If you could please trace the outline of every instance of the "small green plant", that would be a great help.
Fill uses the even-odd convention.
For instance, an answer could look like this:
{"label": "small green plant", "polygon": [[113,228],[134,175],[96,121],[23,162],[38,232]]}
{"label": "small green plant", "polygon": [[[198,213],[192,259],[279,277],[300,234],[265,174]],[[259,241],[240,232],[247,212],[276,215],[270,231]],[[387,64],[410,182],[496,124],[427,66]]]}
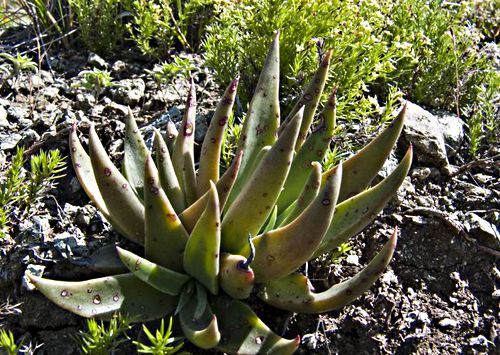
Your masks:
{"label": "small green plant", "polygon": [[110,54],[123,42],[126,31],[122,18],[125,14],[124,11],[128,1],[114,0],[68,0],[72,11],[76,14],[77,25],[79,38],[82,40],[86,48],[94,52],[105,55]]}
{"label": "small green plant", "polygon": [[96,98],[102,93],[105,88],[117,85],[113,81],[110,71],[94,68],[91,70],[84,70],[79,73],[80,81],[73,85],[75,87],[82,87],[89,91],[93,92]]}
{"label": "small green plant", "polygon": [[[138,353],[144,353],[156,355],[171,355],[175,354],[179,352],[183,346],[182,338],[172,337],[172,329],[173,319],[171,316],[170,318],[168,327],[165,332],[164,324],[164,320],[162,317],[160,328],[156,330],[155,336],[154,336],[144,324],[143,326],[143,330],[146,335],[148,339],[150,344],[146,344],[136,341],[134,341],[138,348]],[[183,352],[179,355],[186,354],[186,353]]]}
{"label": "small green plant", "polygon": [[130,35],[144,54],[157,58],[162,58],[166,56],[169,50],[179,44],[184,50],[189,51],[196,50],[198,46],[207,23],[211,21],[212,16],[209,16],[214,4],[218,0],[190,0],[186,1],[174,0],[158,0],[154,1],[142,0],[133,0],[129,10],[133,15],[133,20],[127,27]]}
{"label": "small green plant", "polygon": [[16,344],[13,333],[4,329],[0,329],[0,349],[4,350],[6,355],[17,355],[19,354],[22,347],[22,343],[18,344]]}
{"label": "small green plant", "polygon": [[235,115],[231,114],[228,118],[227,128],[224,132],[222,145],[221,150],[221,172],[225,172],[230,167],[231,163],[234,159],[237,152],[238,142],[240,138],[242,127],[242,123],[244,119],[237,123]]}
{"label": "small green plant", "polygon": [[334,264],[337,264],[341,262],[345,257],[346,253],[352,249],[351,245],[348,243],[343,243],[340,245],[334,250],[330,253],[330,262]]}
{"label": "small green plant", "polygon": [[34,202],[43,197],[56,185],[56,179],[62,177],[65,167],[65,163],[58,150],[52,150],[48,152],[41,151],[38,155],[33,155],[30,161],[31,171],[27,172],[23,169],[24,159],[24,149],[18,147],[15,154],[7,168],[2,173],[0,180],[0,238],[8,236],[8,229],[11,219],[11,214],[15,211],[20,219],[29,209]]}
{"label": "small green plant", "polygon": [[13,334],[10,330],[0,329],[0,354],[4,355],[16,355],[23,354],[32,355],[36,353],[37,349],[38,349],[43,345],[33,345],[30,341],[28,344],[24,344],[24,340],[22,339],[16,342]]}
{"label": "small green plant", "polygon": [[197,69],[193,62],[190,58],[183,58],[179,56],[174,56],[172,62],[163,62],[154,66],[153,70],[146,70],[146,74],[147,73],[152,76],[157,84],[165,83],[169,83],[173,78],[179,75],[187,79],[187,78],[191,77],[193,71]]}
{"label": "small green plant", "polygon": [[[8,53],[0,53],[0,58],[3,58],[6,62],[0,66],[4,72],[8,73],[12,76],[20,73],[26,71],[32,71],[36,72],[38,69],[38,65],[34,62],[32,60],[29,56],[18,53],[14,56]],[[13,67],[10,71],[6,66],[7,61]]]}
{"label": "small green plant", "polygon": [[129,340],[126,332],[131,328],[128,320],[119,314],[115,314],[111,318],[107,327],[102,321],[98,322],[93,318],[86,320],[87,330],[85,331],[80,331],[78,341],[81,347],[81,352],[85,354],[94,355],[104,355],[115,354],[121,344]]}

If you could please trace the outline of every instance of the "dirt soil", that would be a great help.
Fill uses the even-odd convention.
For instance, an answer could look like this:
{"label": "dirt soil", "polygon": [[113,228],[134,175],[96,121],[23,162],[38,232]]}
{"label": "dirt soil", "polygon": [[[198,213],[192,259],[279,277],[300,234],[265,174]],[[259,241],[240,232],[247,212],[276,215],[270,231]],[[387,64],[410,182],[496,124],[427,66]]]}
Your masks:
{"label": "dirt soil", "polygon": [[[384,211],[365,231],[353,240],[352,249],[338,263],[316,262],[311,264],[309,272],[318,289],[352,276],[377,252],[395,226],[401,231],[394,259],[379,281],[357,301],[341,310],[317,316],[280,312],[262,304],[256,299],[250,301],[263,320],[276,332],[286,337],[302,336],[300,354],[477,354],[496,353],[500,345],[499,324],[500,273],[497,264],[500,253],[499,238],[469,224],[470,212],[498,226],[500,209],[499,162],[468,165],[453,176],[442,174],[438,169],[420,164],[418,158],[401,189]],[[37,74],[25,72],[12,76],[0,74],[0,107],[6,111],[5,120],[0,120],[0,154],[4,170],[14,153],[16,143],[26,146],[25,158],[42,150],[59,148],[64,156],[69,157],[67,141],[69,127],[76,121],[81,136],[86,137],[90,123],[95,123],[99,135],[114,161],[120,162],[126,105],[131,107],[141,126],[146,128],[158,122],[166,112],[176,116],[175,107],[182,113],[187,86],[185,79],[179,77],[169,84],[157,84],[144,72],[153,65],[132,53],[122,53],[119,60],[101,61],[102,69],[108,69],[118,86],[105,88],[101,93],[93,93],[78,86],[78,72],[100,65],[86,53],[64,51],[50,55],[52,70],[45,69]],[[101,246],[114,243],[131,247],[123,238],[116,234],[91,204],[77,181],[68,157],[67,168],[56,189],[32,206],[31,215],[12,225],[10,237],[0,240],[0,326],[13,331],[16,337],[42,345],[38,354],[72,354],[79,350],[73,338],[84,325],[84,320],[54,305],[38,292],[28,290],[21,284],[27,267],[44,267],[44,276],[57,279],[74,280],[93,277],[95,273],[75,264],[75,260],[86,257]],[[200,141],[220,90],[213,82],[210,72],[200,70],[194,74],[199,102]],[[468,151],[466,146],[449,160],[452,166],[462,167]],[[482,159],[499,154],[499,145],[483,150]],[[364,142],[372,136],[352,133],[348,138]],[[134,352],[129,346],[123,353]],[[133,332],[139,333],[139,327],[135,326]]]}

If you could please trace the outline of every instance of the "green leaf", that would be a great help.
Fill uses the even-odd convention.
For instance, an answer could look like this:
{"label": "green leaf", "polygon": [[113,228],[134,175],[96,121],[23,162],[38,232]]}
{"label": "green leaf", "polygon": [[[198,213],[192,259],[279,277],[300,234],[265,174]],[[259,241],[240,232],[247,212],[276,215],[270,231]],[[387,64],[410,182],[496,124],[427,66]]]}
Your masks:
{"label": "green leaf", "polygon": [[278,308],[292,312],[305,313],[322,313],[341,308],[350,303],[371,287],[384,271],[392,258],[393,253],[396,246],[397,238],[397,227],[389,240],[383,248],[367,266],[353,277],[348,280],[333,286],[327,290],[319,293],[314,293],[307,277],[301,274],[292,274],[279,280],[271,282],[263,286],[262,290],[259,294],[259,297],[269,304]]}
{"label": "green leaf", "polygon": [[144,321],[156,319],[173,312],[177,303],[177,298],[164,294],[140,280],[133,273],[124,274],[93,279],[86,281],[71,282],[67,281],[59,281],[42,278],[27,274],[30,280],[42,294],[59,306],[67,310],[84,317],[97,317],[103,319],[110,319],[115,312],[119,312],[132,321]]}
{"label": "green leaf", "polygon": [[191,277],[187,275],[168,269],[139,256],[131,252],[118,247],[116,247],[119,256],[125,266],[138,278],[158,290],[166,294],[173,296],[179,295],[184,285]]}

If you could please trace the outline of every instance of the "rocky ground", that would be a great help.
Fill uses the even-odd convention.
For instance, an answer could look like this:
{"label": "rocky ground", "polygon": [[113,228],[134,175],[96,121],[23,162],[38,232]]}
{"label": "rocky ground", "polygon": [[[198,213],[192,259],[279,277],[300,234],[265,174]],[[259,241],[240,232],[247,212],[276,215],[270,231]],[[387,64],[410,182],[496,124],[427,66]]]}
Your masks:
{"label": "rocky ground", "polygon": [[[496,353],[500,345],[499,328],[500,271],[496,268],[500,251],[500,238],[497,228],[500,223],[500,146],[498,142],[482,152],[481,159],[467,162],[467,145],[464,139],[465,124],[454,114],[428,111],[409,102],[407,124],[397,150],[380,175],[391,169],[410,141],[415,147],[414,164],[402,187],[386,209],[352,244],[352,248],[339,263],[315,263],[309,268],[318,288],[340,281],[355,273],[378,251],[394,226],[398,226],[401,232],[397,250],[389,268],[375,285],[357,301],[341,310],[318,316],[289,314],[270,309],[256,300],[254,306],[265,322],[277,332],[287,337],[302,335],[301,353],[377,354],[381,353],[414,354],[469,354]],[[0,76],[0,157],[4,170],[19,143],[27,147],[26,158],[42,149],[60,149],[64,156],[68,156],[67,136],[70,127],[75,121],[82,136],[86,136],[90,122],[95,122],[100,136],[113,159],[120,161],[126,107],[130,105],[144,132],[163,123],[167,117],[179,121],[187,88],[185,79],[179,77],[170,85],[156,83],[143,70],[152,66],[129,54],[125,59],[108,62],[97,56],[74,52],[62,52],[51,57],[52,70]],[[0,241],[0,325],[13,331],[16,336],[42,345],[39,354],[68,354],[77,352],[77,345],[72,339],[84,325],[82,319],[53,305],[40,294],[29,289],[23,279],[25,270],[67,280],[89,278],[92,272],[75,263],[103,245],[116,242],[126,244],[101,217],[82,190],[68,160],[65,178],[60,179],[56,189],[36,204],[27,218],[13,225],[11,236]],[[199,70],[195,75],[200,114],[197,120],[197,141],[201,141],[219,92],[209,72]],[[93,68],[108,69],[116,84],[95,93],[81,87],[78,73]],[[363,130],[350,127],[346,138],[365,143],[373,134],[363,134]]]}

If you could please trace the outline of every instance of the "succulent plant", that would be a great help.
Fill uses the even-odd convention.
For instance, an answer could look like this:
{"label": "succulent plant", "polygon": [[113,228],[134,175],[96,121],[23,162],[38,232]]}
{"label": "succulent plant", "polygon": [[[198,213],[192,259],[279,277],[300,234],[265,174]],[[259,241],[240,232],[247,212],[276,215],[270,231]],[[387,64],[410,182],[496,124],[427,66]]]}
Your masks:
{"label": "succulent plant", "polygon": [[242,300],[252,293],[270,305],[292,312],[319,313],[337,309],[354,300],[373,284],[391,260],[397,237],[395,230],[385,246],[366,267],[353,277],[322,292],[314,292],[307,277],[298,271],[303,264],[339,246],[373,220],[403,181],[411,164],[411,147],[393,172],[372,188],[370,183],[390,153],[402,129],[405,109],[367,146],[349,159],[330,170],[323,172],[320,163],[327,151],[334,131],[336,100],[333,92],[309,134],[327,77],[331,51],[327,52],[310,84],[281,126],[278,95],[279,83],[279,34],[275,35],[243,126],[236,156],[229,169],[219,177],[219,157],[224,133],[236,94],[238,79],[232,81],[218,105],[203,143],[197,172],[194,159],[195,87],[191,84],[179,133],[170,125],[165,140],[158,130],[154,135],[154,162],[131,113],[127,116],[124,149],[123,174],[111,163],[92,125],[89,140],[89,156],[83,148],[74,125],[70,135],[70,145],[74,168],[83,188],[113,227],[125,237],[143,246],[144,252],[140,255],[120,248],[106,249],[95,266],[118,260],[114,275],[78,282],[59,281],[29,276],[39,291],[61,307],[85,317],[108,318],[117,311],[136,321],[145,321],[175,314],[185,336],[200,348],[216,348],[227,353],[291,353],[299,346],[300,338],[286,340],[273,333]]}

